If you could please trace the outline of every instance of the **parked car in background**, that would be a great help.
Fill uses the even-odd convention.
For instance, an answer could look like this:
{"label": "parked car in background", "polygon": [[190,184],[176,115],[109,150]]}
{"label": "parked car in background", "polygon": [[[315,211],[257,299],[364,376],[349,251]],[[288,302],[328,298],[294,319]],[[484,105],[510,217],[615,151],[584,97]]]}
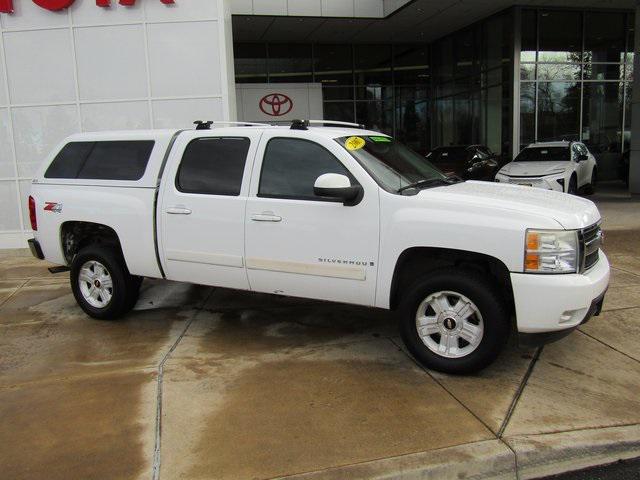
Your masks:
{"label": "parked car in background", "polygon": [[487,147],[483,145],[458,145],[456,146],[450,146],[438,147],[433,150],[427,155],[427,159],[448,175],[455,175],[465,180],[482,180],[493,181],[496,172],[498,168],[498,160],[496,155]]}
{"label": "parked car in background", "polygon": [[562,141],[558,142],[544,142],[531,144],[521,151],[514,160],[500,169],[495,178],[496,182],[529,186],[575,194],[582,190],[589,194],[594,190],[597,180],[597,164],[595,158],[584,144],[580,142]]}

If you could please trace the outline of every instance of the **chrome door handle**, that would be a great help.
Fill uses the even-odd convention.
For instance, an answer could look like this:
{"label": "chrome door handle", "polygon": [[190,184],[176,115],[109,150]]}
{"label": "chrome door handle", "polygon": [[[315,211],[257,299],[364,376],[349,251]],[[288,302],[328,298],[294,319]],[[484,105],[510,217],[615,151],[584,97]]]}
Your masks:
{"label": "chrome door handle", "polygon": [[251,220],[259,222],[280,222],[282,221],[282,217],[274,214],[271,212],[264,212],[260,214],[252,214],[251,219]]}
{"label": "chrome door handle", "polygon": [[167,214],[176,215],[189,215],[193,212],[191,210],[185,207],[181,206],[172,206],[174,207],[169,207],[166,211]]}

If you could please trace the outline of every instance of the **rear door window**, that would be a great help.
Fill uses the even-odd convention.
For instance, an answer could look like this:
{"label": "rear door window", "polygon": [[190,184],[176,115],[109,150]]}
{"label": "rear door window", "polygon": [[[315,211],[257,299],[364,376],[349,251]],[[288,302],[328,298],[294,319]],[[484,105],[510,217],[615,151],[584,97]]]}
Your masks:
{"label": "rear door window", "polygon": [[111,180],[139,180],[144,175],[154,144],[153,140],[144,140],[142,141],[111,141],[89,142],[72,142],[66,145],[57,155],[45,173],[45,178]]}
{"label": "rear door window", "polygon": [[207,137],[192,140],[186,148],[176,178],[176,187],[180,192],[214,195],[239,196],[247,157],[250,145],[250,139],[242,137]]}

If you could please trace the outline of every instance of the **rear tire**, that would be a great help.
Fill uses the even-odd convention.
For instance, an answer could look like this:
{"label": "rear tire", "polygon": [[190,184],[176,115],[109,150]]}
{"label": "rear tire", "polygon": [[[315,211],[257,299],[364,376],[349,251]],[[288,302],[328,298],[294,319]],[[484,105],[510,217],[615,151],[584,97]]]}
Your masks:
{"label": "rear tire", "polygon": [[479,371],[494,361],[503,349],[509,334],[509,313],[504,299],[499,295],[489,279],[473,272],[461,271],[440,270],[431,272],[416,280],[400,303],[400,330],[404,343],[413,356],[425,367],[445,373],[458,374],[467,374]]}
{"label": "rear tire", "polygon": [[139,293],[140,281],[129,273],[121,253],[113,247],[94,245],[83,248],[75,257],[72,262],[70,276],[72,291],[77,302],[84,312],[96,319],[108,320],[120,318],[133,308]]}

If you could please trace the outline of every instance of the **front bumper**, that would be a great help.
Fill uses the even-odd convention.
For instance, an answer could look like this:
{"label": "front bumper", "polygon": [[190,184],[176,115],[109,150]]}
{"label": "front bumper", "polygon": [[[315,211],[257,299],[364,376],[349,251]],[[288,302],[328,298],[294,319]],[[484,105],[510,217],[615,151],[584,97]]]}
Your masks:
{"label": "front bumper", "polygon": [[587,323],[593,316],[597,316],[601,313],[606,292],[605,292],[593,300],[586,315],[580,324],[573,327],[561,330],[549,332],[528,333],[518,332],[518,344],[521,346],[532,347],[536,347],[557,341],[567,336],[568,335],[581,325]]}
{"label": "front bumper", "polygon": [[609,263],[604,253],[600,250],[598,262],[584,274],[537,274],[511,273],[511,279],[513,290],[518,332],[525,334],[551,333],[574,329],[595,314],[599,313],[603,299],[609,283],[610,268]]}
{"label": "front bumper", "polygon": [[43,252],[39,243],[36,239],[28,239],[28,242],[29,248],[33,256],[41,260],[44,260],[44,256]]}
{"label": "front bumper", "polygon": [[540,177],[512,177],[502,174],[497,174],[495,180],[496,182],[517,185],[530,186],[532,187],[563,192],[565,191],[565,183],[564,173],[558,174]]}

